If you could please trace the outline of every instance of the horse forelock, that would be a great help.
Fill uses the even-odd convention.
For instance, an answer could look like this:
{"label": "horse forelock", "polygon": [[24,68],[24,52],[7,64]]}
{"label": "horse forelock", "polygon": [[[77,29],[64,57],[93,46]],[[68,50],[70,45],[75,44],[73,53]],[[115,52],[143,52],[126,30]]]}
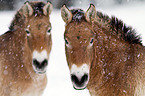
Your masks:
{"label": "horse forelock", "polygon": [[72,19],[72,21],[81,22],[79,21],[85,20],[85,18],[84,11],[80,9],[73,9],[71,10],[70,10],[73,16]]}
{"label": "horse forelock", "polygon": [[34,16],[39,15],[43,15],[43,8],[46,4],[42,2],[31,2],[30,4],[32,7],[34,12],[32,13],[36,15]]}

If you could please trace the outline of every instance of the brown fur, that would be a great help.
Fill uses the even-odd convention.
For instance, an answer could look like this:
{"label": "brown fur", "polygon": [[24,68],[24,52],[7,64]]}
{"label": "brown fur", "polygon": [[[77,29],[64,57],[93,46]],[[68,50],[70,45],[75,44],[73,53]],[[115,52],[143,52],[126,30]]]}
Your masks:
{"label": "brown fur", "polygon": [[[87,15],[83,15],[84,17],[83,19],[75,21],[73,20],[66,24],[64,36],[65,36],[65,40],[67,40],[66,45],[66,53],[67,61],[69,65],[69,68],[71,68],[72,64],[76,64],[78,66],[82,66],[79,64],[85,64],[83,63],[89,64],[90,68],[90,75],[89,73],[90,79],[87,86],[88,90],[89,89],[91,96],[144,96],[145,94],[145,48],[141,43],[140,37],[135,35],[134,29],[133,31],[131,27],[126,27],[126,25],[121,21],[114,17],[110,18],[109,17],[104,15],[100,12],[97,12],[95,18],[90,18],[85,17]],[[88,47],[91,37],[92,39],[94,34],[95,36],[92,48],[88,48]],[[92,8],[93,10],[92,4],[88,10]],[[71,17],[75,17],[74,16],[73,12]],[[66,17],[62,15],[63,19]],[[81,16],[82,16],[82,12],[81,11]],[[87,12],[90,14],[92,13]]]}
{"label": "brown fur", "polygon": [[[49,16],[46,16],[42,14],[37,16],[34,13],[32,16],[26,17],[23,14],[22,7],[16,14],[14,19],[10,27],[10,31],[0,36],[0,85],[0,96],[41,96],[46,86],[47,82],[46,74],[36,74],[33,69],[32,66],[32,53],[34,49],[40,51],[43,49],[46,49],[48,54],[49,55],[51,48],[52,43],[51,38],[51,34],[50,36],[46,35],[49,26],[50,27],[51,26],[49,20]],[[27,36],[26,30],[29,25],[30,36]],[[30,2],[30,4],[34,4],[35,5],[44,2]],[[42,25],[39,28],[38,25]]]}
{"label": "brown fur", "polygon": [[[71,49],[70,51],[70,49],[66,47],[67,56],[69,56],[68,61],[69,61],[68,63],[70,64],[70,68],[72,64],[79,64],[86,63],[84,62],[90,63],[89,60],[90,62],[90,57],[92,57],[90,53],[91,53],[93,52],[88,52],[87,47],[87,46],[89,42],[89,38],[90,40],[92,36],[92,39],[94,35],[93,34],[91,30],[92,30],[91,28],[87,30],[85,30],[82,28],[88,26],[92,27],[88,24],[90,23],[85,23],[83,20],[81,24],[80,23],[76,23],[74,22],[67,25],[66,27],[65,38],[69,41],[74,41],[72,42],[71,42],[71,46],[69,47],[74,46]],[[67,26],[76,26],[74,27],[70,27],[70,29],[68,29],[69,27]],[[70,31],[68,34],[67,30],[71,30]],[[83,55],[81,54],[86,53]],[[90,30],[89,32],[87,31]],[[78,38],[79,35],[79,40]],[[92,51],[91,49],[90,51]]]}

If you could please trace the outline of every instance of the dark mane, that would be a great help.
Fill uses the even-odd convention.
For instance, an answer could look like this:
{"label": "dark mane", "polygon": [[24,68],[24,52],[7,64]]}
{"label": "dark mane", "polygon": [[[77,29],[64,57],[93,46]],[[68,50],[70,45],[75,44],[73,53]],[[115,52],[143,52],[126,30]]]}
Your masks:
{"label": "dark mane", "polygon": [[101,23],[104,22],[104,23],[107,22],[107,25],[104,26],[109,26],[112,31],[113,32],[114,32],[119,35],[120,35],[120,39],[121,38],[128,42],[132,44],[141,44],[142,45],[141,41],[142,43],[142,41],[140,36],[138,35],[136,35],[136,31],[130,27],[126,26],[126,24],[122,23],[124,22],[115,17],[111,17],[111,19],[108,15],[104,15],[100,12],[97,12],[97,17],[101,18],[100,19],[99,23],[100,21]]}
{"label": "dark mane", "polygon": [[[15,15],[15,16],[11,24],[10,25],[9,30],[12,31],[16,30],[19,26],[19,29],[24,23],[25,22],[25,18],[22,12],[22,9],[20,9]],[[43,8],[45,4],[46,3],[40,2],[30,2],[28,3],[32,6],[33,10],[33,15],[38,16],[43,15]],[[28,1],[27,0],[27,2],[28,2]],[[26,2],[25,1],[25,3],[26,3]]]}
{"label": "dark mane", "polygon": [[30,3],[32,7],[34,12],[33,11],[34,16],[35,14],[39,15],[43,15],[43,8],[45,4],[46,3],[41,2],[37,3],[39,2],[34,3],[32,2]]}
{"label": "dark mane", "polygon": [[81,21],[85,19],[84,11],[80,9],[72,9],[71,12],[73,14],[72,21],[80,22]]}
{"label": "dark mane", "polygon": [[121,34],[121,38],[125,39],[123,40],[130,42],[128,43],[137,44],[141,44],[141,37],[138,35],[136,35],[136,31],[133,29],[131,28],[133,27],[127,27],[126,24],[125,24],[120,20],[117,19],[119,18],[113,17],[112,16],[110,24],[113,31],[116,31],[117,35],[120,30]]}

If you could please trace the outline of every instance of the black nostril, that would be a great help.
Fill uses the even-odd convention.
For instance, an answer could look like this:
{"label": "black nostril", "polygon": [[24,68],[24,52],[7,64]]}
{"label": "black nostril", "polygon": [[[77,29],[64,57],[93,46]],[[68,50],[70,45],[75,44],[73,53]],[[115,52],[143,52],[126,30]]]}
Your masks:
{"label": "black nostril", "polygon": [[46,65],[47,67],[48,61],[46,58],[44,61],[40,62],[35,59],[33,59],[33,64],[38,68],[44,68]]}
{"label": "black nostril", "polygon": [[88,75],[86,74],[85,73],[79,81],[78,77],[75,75],[71,75],[71,79],[73,83],[74,82],[77,86],[83,86],[83,85],[88,79]]}
{"label": "black nostril", "polygon": [[40,63],[35,59],[33,59],[33,64],[36,66],[40,66]]}
{"label": "black nostril", "polygon": [[74,75],[71,75],[71,79],[74,83],[78,84],[76,83],[80,83],[79,82],[78,78]]}
{"label": "black nostril", "polygon": [[45,67],[46,65],[47,67],[48,61],[46,58],[41,64],[43,64],[41,65]]}
{"label": "black nostril", "polygon": [[84,82],[88,80],[88,75],[86,74],[81,78],[81,82]]}

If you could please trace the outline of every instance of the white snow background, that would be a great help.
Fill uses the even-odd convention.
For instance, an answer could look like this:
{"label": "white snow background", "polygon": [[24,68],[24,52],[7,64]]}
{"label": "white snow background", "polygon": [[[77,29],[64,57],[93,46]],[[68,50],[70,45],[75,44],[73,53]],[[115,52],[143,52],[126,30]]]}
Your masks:
{"label": "white snow background", "polygon": [[[90,96],[88,91],[87,89],[83,90],[77,90],[73,89],[72,82],[71,84],[70,78],[69,71],[66,60],[65,53],[64,42],[63,37],[65,25],[61,17],[60,10],[53,10],[53,11],[50,17],[52,26],[52,32],[51,30],[52,35],[52,39],[53,43],[52,49],[49,61],[49,65],[47,71],[47,76],[48,80],[47,87],[44,92],[43,96]],[[143,44],[144,46],[145,44],[145,4],[140,3],[136,4],[134,3],[132,4],[119,6],[115,6],[110,8],[104,8],[96,9],[103,12],[104,13],[109,15],[110,16],[112,15],[117,17],[122,20],[128,25],[133,27],[137,32],[137,34],[140,34],[142,38]],[[16,11],[0,11],[0,34],[1,34],[5,33],[8,29],[9,25],[13,18]],[[87,10],[87,6],[86,8],[81,8],[85,11]],[[89,3],[88,6],[89,8]]]}

